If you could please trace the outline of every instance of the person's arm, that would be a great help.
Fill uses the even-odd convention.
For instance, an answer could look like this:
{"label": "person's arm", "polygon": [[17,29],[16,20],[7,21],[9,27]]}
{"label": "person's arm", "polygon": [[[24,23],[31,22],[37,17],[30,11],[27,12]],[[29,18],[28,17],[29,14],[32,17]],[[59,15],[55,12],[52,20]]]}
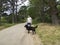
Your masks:
{"label": "person's arm", "polygon": [[31,25],[32,23],[32,17],[31,19]]}

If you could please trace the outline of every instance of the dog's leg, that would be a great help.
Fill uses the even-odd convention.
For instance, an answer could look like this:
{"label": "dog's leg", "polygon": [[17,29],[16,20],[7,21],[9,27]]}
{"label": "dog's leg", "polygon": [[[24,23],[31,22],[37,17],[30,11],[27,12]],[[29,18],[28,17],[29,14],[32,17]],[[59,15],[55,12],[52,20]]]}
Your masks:
{"label": "dog's leg", "polygon": [[32,30],[32,34],[34,34],[34,30]]}
{"label": "dog's leg", "polygon": [[30,30],[28,30],[28,33],[30,33]]}
{"label": "dog's leg", "polygon": [[36,35],[36,30],[35,33]]}
{"label": "dog's leg", "polygon": [[36,34],[35,28],[33,31],[32,29],[32,34]]}

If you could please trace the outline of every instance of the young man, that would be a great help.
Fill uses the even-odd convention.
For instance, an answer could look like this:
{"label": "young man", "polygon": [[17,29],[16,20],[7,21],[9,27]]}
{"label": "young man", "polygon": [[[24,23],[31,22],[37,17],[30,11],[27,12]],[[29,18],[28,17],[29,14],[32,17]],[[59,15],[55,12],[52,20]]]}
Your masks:
{"label": "young man", "polygon": [[31,26],[32,22],[32,18],[29,16],[28,15],[27,21],[27,25],[30,26]]}

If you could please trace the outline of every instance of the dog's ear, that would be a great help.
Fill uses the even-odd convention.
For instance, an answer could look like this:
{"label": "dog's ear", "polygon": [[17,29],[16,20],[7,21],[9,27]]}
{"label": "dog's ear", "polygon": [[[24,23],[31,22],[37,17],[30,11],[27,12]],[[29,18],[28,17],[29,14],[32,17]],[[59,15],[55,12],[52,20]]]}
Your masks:
{"label": "dog's ear", "polygon": [[24,25],[24,27],[25,27],[25,26]]}
{"label": "dog's ear", "polygon": [[27,25],[23,26],[26,27],[26,26]]}
{"label": "dog's ear", "polygon": [[37,28],[39,26],[37,25],[34,27]]}

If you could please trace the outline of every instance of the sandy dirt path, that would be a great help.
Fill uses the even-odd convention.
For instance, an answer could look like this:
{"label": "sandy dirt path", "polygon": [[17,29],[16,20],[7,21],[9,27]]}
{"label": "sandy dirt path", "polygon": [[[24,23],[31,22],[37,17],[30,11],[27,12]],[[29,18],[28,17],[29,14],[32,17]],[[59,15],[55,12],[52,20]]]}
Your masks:
{"label": "sandy dirt path", "polygon": [[8,28],[4,29],[1,31],[0,32],[0,45],[34,45],[34,43],[33,39],[30,34],[29,35],[24,27],[25,23],[21,23],[23,24],[18,24]]}

